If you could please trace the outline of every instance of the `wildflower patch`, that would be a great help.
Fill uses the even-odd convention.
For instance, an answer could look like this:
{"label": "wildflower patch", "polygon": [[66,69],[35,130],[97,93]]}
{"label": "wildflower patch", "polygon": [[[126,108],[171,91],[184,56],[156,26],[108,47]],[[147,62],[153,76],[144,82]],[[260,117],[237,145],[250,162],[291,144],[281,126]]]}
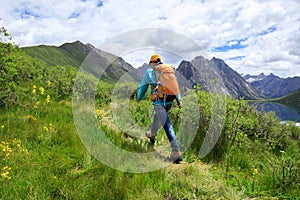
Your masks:
{"label": "wildflower patch", "polygon": [[11,141],[1,141],[0,144],[0,182],[4,181],[9,180],[13,177],[11,177],[12,166],[16,159],[21,159],[20,157],[28,156],[28,150],[22,146],[22,141],[15,138]]}

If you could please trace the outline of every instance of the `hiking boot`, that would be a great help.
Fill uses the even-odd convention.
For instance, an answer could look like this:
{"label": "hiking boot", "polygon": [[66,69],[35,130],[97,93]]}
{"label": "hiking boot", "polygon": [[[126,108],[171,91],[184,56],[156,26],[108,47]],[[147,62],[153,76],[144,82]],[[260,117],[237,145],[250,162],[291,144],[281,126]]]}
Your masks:
{"label": "hiking boot", "polygon": [[149,138],[151,143],[154,144],[155,142],[155,135],[153,134],[149,131],[147,132],[145,133],[147,134],[145,134],[147,138]]}
{"label": "hiking boot", "polygon": [[175,151],[173,150],[167,158],[168,160],[173,162],[174,163],[180,163],[178,162],[182,161],[182,156],[180,150],[175,150]]}

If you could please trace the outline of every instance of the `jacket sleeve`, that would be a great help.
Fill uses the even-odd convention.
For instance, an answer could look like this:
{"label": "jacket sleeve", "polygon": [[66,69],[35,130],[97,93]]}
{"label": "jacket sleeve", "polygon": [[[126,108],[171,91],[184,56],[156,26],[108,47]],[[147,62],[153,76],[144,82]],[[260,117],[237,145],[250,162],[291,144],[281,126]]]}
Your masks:
{"label": "jacket sleeve", "polygon": [[147,91],[148,87],[151,82],[149,75],[149,73],[148,69],[145,73],[141,82],[140,85],[137,96],[137,101],[140,101],[144,99],[145,94]]}
{"label": "jacket sleeve", "polygon": [[177,102],[178,101],[182,101],[182,99],[181,94],[180,94],[176,95]]}

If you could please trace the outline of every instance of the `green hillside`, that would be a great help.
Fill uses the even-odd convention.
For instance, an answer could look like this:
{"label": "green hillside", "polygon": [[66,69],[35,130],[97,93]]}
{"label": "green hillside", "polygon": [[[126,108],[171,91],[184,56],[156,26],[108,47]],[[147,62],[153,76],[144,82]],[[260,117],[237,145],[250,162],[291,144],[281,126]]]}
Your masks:
{"label": "green hillside", "polygon": [[[111,153],[111,149],[101,146],[99,153],[94,151],[95,144],[102,142],[104,132],[105,138],[122,150],[138,154],[155,152],[161,156],[164,145],[169,145],[163,129],[158,132],[156,145],[152,146],[147,140],[126,137],[126,130],[121,128],[130,119],[141,127],[148,127],[151,121],[150,116],[151,106],[150,95],[146,94],[146,99],[138,103],[133,92],[138,86],[134,83],[121,83],[114,95],[123,103],[128,103],[128,108],[112,101],[112,91],[117,88],[109,82],[99,81],[89,73],[81,72],[69,64],[58,63],[49,67],[49,60],[47,65],[40,59],[33,58],[14,44],[0,42],[0,199],[72,199],[76,200],[87,199],[170,199],[297,199],[300,195],[300,128],[291,123],[282,125],[273,114],[259,113],[245,101],[226,98],[197,89],[189,92],[194,101],[188,101],[187,96],[183,96],[183,108],[171,108],[170,117],[181,145],[187,143],[189,138],[178,136],[179,131],[190,136],[190,126],[186,126],[184,130],[179,129],[182,123],[187,124],[197,121],[198,126],[195,130],[195,137],[183,155],[184,162],[180,164],[171,164],[155,171],[142,173],[132,173],[131,166],[126,157],[108,157],[119,161],[129,170],[124,172],[110,167],[97,159],[105,153]],[[203,158],[199,158],[199,152],[209,130],[213,131],[221,125],[222,129],[219,138],[208,136],[208,142],[216,142],[212,150]],[[74,108],[84,113],[89,112],[89,121],[75,124]],[[47,59],[53,55],[68,55],[50,47],[51,54],[44,53]],[[85,131],[87,137],[78,134],[82,124],[94,131]],[[226,113],[217,116],[219,105],[226,108]],[[118,107],[127,112],[113,112]],[[225,100],[227,105],[219,104],[219,100]],[[148,163],[160,165],[167,161]],[[124,98],[124,94],[132,94],[129,99]],[[199,113],[199,119],[194,117],[195,111]],[[213,116],[218,120],[211,124]],[[84,146],[82,142],[89,142],[90,145]],[[91,104],[80,104],[81,101]],[[116,117],[121,120],[116,122]],[[136,131],[134,126],[131,131]]]}
{"label": "green hillside", "polygon": [[79,41],[76,41],[72,43],[66,43],[60,46],[59,45],[59,49],[61,49],[67,52],[71,57],[75,58],[78,62],[82,63],[86,57],[94,47],[93,47],[89,45],[85,45],[83,44]]}
{"label": "green hillside", "polygon": [[39,59],[43,61],[49,66],[55,66],[70,65],[75,67],[79,67],[81,64],[81,59],[79,59],[73,56],[68,52],[61,48],[55,46],[39,45],[40,46],[27,47],[21,48],[24,49],[31,57]]}
{"label": "green hillside", "polygon": [[[45,63],[48,67],[57,66],[66,66],[66,65],[75,67],[77,69],[83,65],[85,70],[93,74],[97,77],[101,74],[101,79],[112,83],[117,81],[123,74],[127,72],[128,65],[123,59],[118,57],[114,55],[100,50],[88,44],[84,44],[79,41],[76,41],[72,43],[66,43],[58,47],[54,46],[41,45],[37,46],[27,47],[22,48],[28,55]],[[93,54],[91,55],[92,59],[89,57],[90,60],[84,60],[93,50]]]}
{"label": "green hillside", "polygon": [[273,100],[276,102],[278,102],[286,105],[293,108],[294,109],[299,113],[300,113],[300,89],[298,89],[298,90],[290,94],[280,98]]}

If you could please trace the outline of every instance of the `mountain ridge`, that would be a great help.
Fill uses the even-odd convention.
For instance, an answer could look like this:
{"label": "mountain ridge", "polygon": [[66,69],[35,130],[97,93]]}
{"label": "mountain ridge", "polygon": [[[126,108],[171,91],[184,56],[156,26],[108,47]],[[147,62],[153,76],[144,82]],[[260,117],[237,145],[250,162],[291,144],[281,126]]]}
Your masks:
{"label": "mountain ridge", "polygon": [[37,45],[39,46],[23,47],[22,49],[27,52],[30,56],[43,61],[45,63],[50,67],[57,66],[70,65],[77,68],[84,66],[86,70],[93,74],[97,77],[102,76],[101,78],[105,80],[111,81],[115,81],[119,79],[122,75],[128,72],[132,73],[134,71],[133,67],[122,58],[112,54],[99,49],[90,44],[84,44],[78,40],[74,42],[65,43],[59,46]]}
{"label": "mountain ridge", "polygon": [[[282,78],[272,74],[269,75],[269,81],[262,84],[258,81],[264,81],[266,76],[262,73],[258,76],[249,75],[249,74],[242,76],[227,65],[224,60],[218,58],[206,59],[200,55],[195,57],[192,61],[182,61],[176,69],[178,73],[181,73],[191,86],[198,84],[202,85],[202,88],[207,90],[209,76],[215,77],[220,76],[224,84],[220,89],[226,94],[234,98],[259,99],[269,97],[277,97],[286,95],[291,93],[297,89],[296,87],[287,87],[288,89],[283,90],[281,88],[288,84],[281,84]],[[88,68],[89,71],[98,77],[102,73],[104,80],[117,80],[124,74],[129,72],[136,80],[140,80],[144,72],[147,68],[147,64],[145,64],[140,68],[134,69],[131,64],[127,62],[122,58],[97,48],[88,43],[84,44],[78,40],[77,41],[65,43],[59,46],[41,45],[22,48],[31,56],[45,62],[49,67],[56,66],[71,65],[79,69],[87,57],[94,53],[96,57],[94,58],[93,65]],[[106,66],[104,74],[99,69],[99,65]],[[293,79],[287,78],[290,82],[289,86],[292,85]],[[279,84],[281,87],[274,87],[274,84]],[[278,93],[284,91],[286,93]],[[299,86],[300,84],[300,76],[299,79]],[[278,88],[275,92],[274,89]]]}
{"label": "mountain ridge", "polygon": [[253,87],[260,91],[266,96],[270,98],[276,98],[285,96],[294,92],[298,89],[300,88],[300,77],[296,76],[294,77],[282,78],[278,76],[271,73],[268,75],[264,75],[266,74],[262,73],[258,75],[251,75],[247,74],[242,77]]}
{"label": "mountain ridge", "polygon": [[200,84],[203,89],[209,90],[209,85],[211,85],[210,81],[215,80],[213,79],[220,80],[224,83],[222,84],[220,83],[218,87],[224,93],[233,98],[258,99],[265,98],[262,94],[247,83],[241,76],[241,75],[228,66],[222,59],[215,58],[215,57],[209,60],[201,56],[196,56],[191,62],[187,61],[182,61],[177,69],[177,71],[183,75],[189,82],[192,86]]}
{"label": "mountain ridge", "polygon": [[59,48],[55,46],[41,45],[37,45],[39,46],[22,47],[23,50],[32,57],[40,60],[50,67],[52,66],[59,65],[69,65],[73,66],[78,67],[80,66],[80,62],[64,50]]}

